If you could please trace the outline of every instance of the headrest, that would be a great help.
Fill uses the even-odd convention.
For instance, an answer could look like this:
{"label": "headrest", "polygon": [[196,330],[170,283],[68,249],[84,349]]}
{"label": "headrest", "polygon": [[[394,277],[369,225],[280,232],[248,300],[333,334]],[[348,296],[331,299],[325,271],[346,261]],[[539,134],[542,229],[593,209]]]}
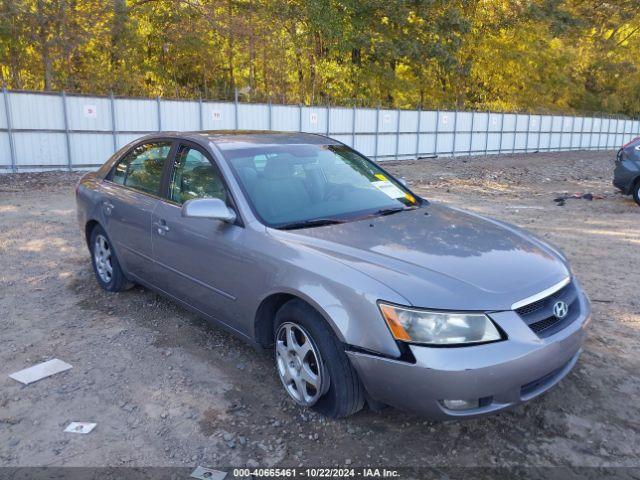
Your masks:
{"label": "headrest", "polygon": [[275,157],[268,160],[265,166],[264,171],[264,178],[275,179],[292,178],[294,173],[294,165],[289,159],[280,157]]}

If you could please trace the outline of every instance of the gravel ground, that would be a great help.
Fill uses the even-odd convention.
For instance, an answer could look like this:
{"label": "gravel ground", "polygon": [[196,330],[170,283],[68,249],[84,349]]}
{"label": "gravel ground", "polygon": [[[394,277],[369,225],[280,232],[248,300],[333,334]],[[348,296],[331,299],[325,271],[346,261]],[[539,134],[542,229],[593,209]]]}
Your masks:
{"label": "gravel ground", "polygon": [[[154,293],[138,287],[121,294],[108,294],[98,289],[76,224],[73,188],[78,174],[58,173],[0,175],[0,466],[250,466],[285,465],[472,466],[485,465],[640,466],[640,375],[640,301],[637,290],[640,279],[640,206],[614,192],[611,182],[614,152],[574,152],[566,153],[422,160],[418,162],[386,162],[385,167],[408,180],[415,190],[430,199],[456,205],[517,224],[560,246],[571,259],[574,270],[593,300],[594,318],[583,356],[572,373],[558,387],[530,403],[488,418],[438,424],[389,408],[377,413],[365,411],[345,420],[327,420],[290,404],[281,388],[268,353],[260,353]],[[25,387],[9,378],[8,374],[55,356],[73,365],[73,369]],[[62,433],[69,421],[91,421],[99,424],[89,436]],[[594,200],[572,199],[558,207],[552,199],[565,192],[595,193],[606,198]]]}

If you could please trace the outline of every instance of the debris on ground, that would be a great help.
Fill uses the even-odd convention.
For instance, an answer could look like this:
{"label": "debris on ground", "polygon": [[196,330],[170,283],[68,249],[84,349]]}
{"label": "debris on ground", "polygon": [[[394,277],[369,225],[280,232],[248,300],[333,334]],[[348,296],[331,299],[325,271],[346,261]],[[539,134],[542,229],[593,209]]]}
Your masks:
{"label": "debris on ground", "polygon": [[10,374],[9,377],[17,381],[26,385],[72,368],[71,365],[58,359],[52,359],[14,373]]}
{"label": "debris on ground", "polygon": [[72,422],[65,428],[64,432],[73,433],[87,434],[91,432],[95,428],[97,424],[88,422]]}
{"label": "debris on ground", "polygon": [[557,206],[564,206],[566,200],[571,199],[582,199],[590,201],[597,200],[605,199],[606,197],[605,195],[589,193],[582,193],[566,194],[566,193],[556,198],[555,197],[553,201],[557,203]]}
{"label": "debris on ground", "polygon": [[200,466],[199,466],[189,475],[193,478],[204,480],[222,480],[226,477],[227,473],[222,471],[212,469]]}

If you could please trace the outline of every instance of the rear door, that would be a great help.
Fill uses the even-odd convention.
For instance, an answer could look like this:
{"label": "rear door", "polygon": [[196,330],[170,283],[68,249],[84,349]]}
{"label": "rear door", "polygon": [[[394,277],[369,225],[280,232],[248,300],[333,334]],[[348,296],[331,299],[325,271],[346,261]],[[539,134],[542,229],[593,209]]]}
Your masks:
{"label": "rear door", "polygon": [[236,300],[244,280],[238,277],[238,273],[241,269],[245,231],[240,222],[230,224],[211,219],[181,217],[181,207],[187,200],[199,198],[218,198],[224,201],[237,212],[223,176],[210,155],[201,146],[183,141],[177,148],[172,167],[168,171],[168,183],[163,200],[159,201],[152,215],[152,232],[154,259],[159,270],[156,276],[162,289],[200,311],[240,331]]}
{"label": "rear door", "polygon": [[160,190],[165,163],[170,155],[173,141],[167,140],[145,142],[134,147],[118,161],[103,183],[104,191],[101,208],[105,219],[107,233],[114,244],[119,260],[127,273],[140,279],[150,281],[152,272],[152,247],[151,238],[152,224],[151,217],[160,197]]}

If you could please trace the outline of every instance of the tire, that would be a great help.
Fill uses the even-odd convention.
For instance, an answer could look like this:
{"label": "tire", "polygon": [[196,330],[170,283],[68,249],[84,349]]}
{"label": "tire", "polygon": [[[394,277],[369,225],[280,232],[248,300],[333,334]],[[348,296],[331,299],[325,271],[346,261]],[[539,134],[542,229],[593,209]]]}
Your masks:
{"label": "tire", "polygon": [[[342,345],[324,319],[316,310],[302,300],[294,299],[284,304],[276,314],[274,329],[276,369],[285,390],[294,401],[300,405],[310,408],[328,417],[339,418],[354,414],[364,407],[364,391],[356,372],[349,361]],[[306,347],[313,347],[303,362],[302,370],[305,368],[307,360],[315,355],[319,355],[318,362],[308,362],[312,370],[320,373],[319,388],[315,388],[312,383],[307,383],[306,387],[311,393],[310,398],[304,399],[296,398],[291,379],[287,382],[283,370],[283,362],[286,358],[285,353],[291,355],[291,345],[282,345],[288,329],[298,335],[293,344],[302,350]],[[306,336],[310,342],[310,346],[305,342],[299,346],[301,336]],[[293,362],[297,361],[295,356]]]}
{"label": "tire", "polygon": [[640,205],[640,179],[637,179],[632,189],[633,198],[638,205]]}
{"label": "tire", "polygon": [[126,290],[134,286],[126,277],[121,268],[111,242],[103,228],[98,224],[91,230],[89,246],[94,272],[99,285],[105,290],[111,292],[118,292]]}

